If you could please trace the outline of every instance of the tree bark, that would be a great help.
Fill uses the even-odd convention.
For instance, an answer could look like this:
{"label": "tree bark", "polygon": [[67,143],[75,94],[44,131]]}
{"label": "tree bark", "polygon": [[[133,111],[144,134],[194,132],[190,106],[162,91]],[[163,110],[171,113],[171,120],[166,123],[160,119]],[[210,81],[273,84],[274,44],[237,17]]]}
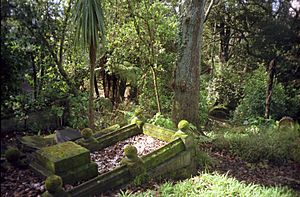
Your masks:
{"label": "tree bark", "polygon": [[220,60],[224,66],[228,61],[229,59],[229,51],[230,33],[230,27],[226,26],[224,21],[220,23],[220,55]]}
{"label": "tree bark", "polygon": [[34,57],[33,53],[30,53],[31,60],[32,64],[33,74],[33,87],[34,85],[33,90],[33,94],[35,101],[37,98],[38,89],[37,78],[37,71],[34,59]]}
{"label": "tree bark", "polygon": [[90,65],[90,85],[89,89],[90,89],[89,94],[89,98],[88,115],[89,121],[88,126],[93,130],[95,129],[94,120],[94,73],[96,61],[96,46],[92,44],[91,43],[89,51]]}
{"label": "tree bark", "polygon": [[269,64],[268,71],[269,78],[268,76],[268,81],[266,94],[266,98],[265,117],[267,119],[269,119],[270,113],[271,97],[272,96],[273,84],[275,72],[276,66],[276,62],[275,57],[274,60],[273,58]]}
{"label": "tree bark", "polygon": [[154,68],[153,67],[152,65],[151,67],[152,76],[153,80],[154,90],[156,99],[157,107],[158,112],[161,113],[161,109],[160,98],[158,90],[157,80],[157,76]]}
{"label": "tree bark", "polygon": [[112,101],[113,105],[117,104],[118,102],[118,79],[116,75],[114,74],[112,74]]}
{"label": "tree bark", "polygon": [[174,74],[174,79],[173,86],[175,94],[173,108],[173,118],[176,124],[183,119],[185,119],[199,128],[200,127],[199,112],[199,95],[200,91],[199,87],[200,83],[200,65],[202,38],[204,15],[204,0],[191,0],[184,2],[183,9],[180,34],[181,36],[178,62]]}
{"label": "tree bark", "polygon": [[120,79],[119,90],[119,95],[121,100],[124,101],[125,96],[126,84],[126,80],[124,79]]}
{"label": "tree bark", "polygon": [[97,81],[96,75],[94,72],[94,84],[96,96],[98,99],[100,97],[100,93],[99,93]]}
{"label": "tree bark", "polygon": [[[67,7],[66,16],[63,22],[62,32],[62,36],[60,40],[59,49],[59,55],[58,53],[59,58],[58,59],[56,54],[55,56],[55,52],[50,52],[54,58],[56,62],[58,69],[63,78],[68,85],[70,89],[71,93],[72,93],[75,95],[79,94],[78,93],[78,91],[74,83],[72,82],[67,73],[63,67],[63,51],[65,42],[65,38],[67,29],[68,22],[70,15],[72,4],[72,0],[70,0]],[[48,45],[48,49],[51,50],[50,48],[49,42]]]}

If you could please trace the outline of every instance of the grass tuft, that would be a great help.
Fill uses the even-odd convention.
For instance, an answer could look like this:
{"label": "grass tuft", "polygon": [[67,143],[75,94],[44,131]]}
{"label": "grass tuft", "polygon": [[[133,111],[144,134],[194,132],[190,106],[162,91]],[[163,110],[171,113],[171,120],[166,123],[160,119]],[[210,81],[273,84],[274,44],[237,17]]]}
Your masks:
{"label": "grass tuft", "polygon": [[166,196],[187,197],[185,196],[194,197],[199,197],[232,196],[265,197],[273,196],[288,197],[292,197],[297,195],[294,191],[284,187],[267,187],[254,184],[246,184],[237,180],[226,175],[221,175],[217,173],[209,174],[211,173],[203,173],[198,176],[178,182],[175,184],[171,182],[167,182],[161,185],[155,190],[147,190],[146,192],[138,193],[134,194],[129,192],[123,192],[119,194],[119,196],[126,197],[143,197]]}

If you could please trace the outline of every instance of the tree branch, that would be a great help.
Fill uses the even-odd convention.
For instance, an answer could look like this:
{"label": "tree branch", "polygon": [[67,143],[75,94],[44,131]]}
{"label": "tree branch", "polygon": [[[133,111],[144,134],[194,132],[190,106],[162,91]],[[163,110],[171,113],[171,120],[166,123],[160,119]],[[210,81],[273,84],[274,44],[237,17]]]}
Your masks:
{"label": "tree branch", "polygon": [[206,22],[210,13],[210,11],[211,11],[213,6],[215,2],[215,0],[211,0],[209,5],[205,12],[204,19],[204,24]]}

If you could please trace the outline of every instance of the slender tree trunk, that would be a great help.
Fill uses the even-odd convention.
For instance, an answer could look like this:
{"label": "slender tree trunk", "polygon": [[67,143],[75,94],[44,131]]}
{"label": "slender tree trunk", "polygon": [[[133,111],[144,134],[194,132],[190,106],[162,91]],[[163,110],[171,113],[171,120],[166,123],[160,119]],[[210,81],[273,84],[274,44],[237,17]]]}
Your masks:
{"label": "slender tree trunk", "polygon": [[34,93],[33,91],[34,96],[33,94],[35,101],[37,98],[38,87],[37,80],[37,71],[34,59],[34,57],[33,53],[30,53],[31,60],[32,64],[33,74],[33,83],[34,89],[33,87]]}
{"label": "slender tree trunk", "polygon": [[220,56],[220,60],[224,66],[228,61],[229,59],[229,49],[230,33],[230,29],[226,24],[225,26],[225,22],[221,22],[220,27]]}
{"label": "slender tree trunk", "polygon": [[106,74],[106,87],[107,97],[105,98],[110,98],[111,100],[111,77],[107,72]]}
{"label": "slender tree trunk", "polygon": [[[78,93],[78,91],[75,85],[69,77],[67,73],[63,67],[63,56],[65,44],[65,39],[67,28],[68,22],[70,15],[72,4],[72,0],[70,0],[66,11],[66,16],[63,22],[62,36],[60,40],[58,58],[57,57],[55,54],[54,49],[53,52],[49,52],[52,53],[52,56],[55,56],[56,61],[58,69],[63,78],[68,85],[70,89],[71,93],[72,93],[75,95],[79,94]],[[51,48],[49,44],[49,51],[50,49]],[[46,43],[50,44],[48,42]]]}
{"label": "slender tree trunk", "polygon": [[269,78],[268,76],[268,81],[266,94],[266,98],[265,117],[267,119],[269,119],[270,113],[271,97],[272,96],[273,84],[275,72],[276,66],[276,62],[275,57],[274,60],[273,58],[269,64],[268,71]]}
{"label": "slender tree trunk", "polygon": [[204,15],[204,0],[192,0],[190,1],[185,1],[183,9],[181,25],[181,40],[179,52],[179,57],[177,65],[174,74],[174,81],[173,85],[175,94],[174,100],[173,111],[173,118],[176,123],[183,119],[184,119],[192,123],[199,128],[200,124],[199,113],[199,95],[200,91],[199,87],[200,83],[200,59],[202,40],[203,25]]}
{"label": "slender tree trunk", "polygon": [[90,83],[89,100],[88,113],[89,121],[88,125],[93,131],[95,127],[94,122],[94,73],[96,61],[96,45],[95,47],[92,43],[90,46],[89,54],[90,62]]}
{"label": "slender tree trunk", "polygon": [[158,112],[161,113],[161,110],[160,99],[158,90],[157,79],[156,73],[154,68],[153,67],[152,65],[151,67],[152,76],[153,80],[154,90],[156,99],[157,107]]}
{"label": "slender tree trunk", "polygon": [[107,80],[107,76],[105,75],[107,75],[104,69],[101,71],[102,79],[102,81],[104,93],[104,97],[107,98],[109,98],[109,93],[107,89],[107,82],[108,84]]}
{"label": "slender tree trunk", "polygon": [[212,44],[211,55],[211,76],[214,76],[215,66],[215,60],[214,62],[215,56],[215,37],[217,25],[215,21],[213,28]]}
{"label": "slender tree trunk", "polygon": [[120,80],[119,89],[119,95],[122,101],[124,101],[125,96],[124,96],[126,88],[126,80],[122,79]]}
{"label": "slender tree trunk", "polygon": [[97,81],[96,75],[94,72],[94,82],[95,92],[98,99],[100,97],[100,93],[99,93]]}
{"label": "slender tree trunk", "polygon": [[41,91],[43,87],[44,81],[45,69],[43,65],[40,66],[40,69],[39,73],[40,71],[40,76],[38,84],[38,92],[42,92]]}
{"label": "slender tree trunk", "polygon": [[114,106],[118,101],[117,97],[118,98],[117,92],[118,94],[117,88],[118,90],[118,84],[117,86],[118,82],[118,79],[115,74],[112,74],[112,102]]}
{"label": "slender tree trunk", "polygon": [[138,87],[135,85],[131,86],[131,88],[129,94],[129,100],[135,102],[133,103],[138,104]]}

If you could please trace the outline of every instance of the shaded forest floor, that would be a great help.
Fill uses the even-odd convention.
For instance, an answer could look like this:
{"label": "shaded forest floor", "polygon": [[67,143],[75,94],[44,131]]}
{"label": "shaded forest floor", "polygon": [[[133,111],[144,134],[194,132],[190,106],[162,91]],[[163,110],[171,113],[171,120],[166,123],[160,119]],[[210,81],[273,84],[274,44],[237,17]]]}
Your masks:
{"label": "shaded forest floor", "polygon": [[[266,163],[250,164],[237,157],[227,152],[221,151],[215,151],[212,144],[207,144],[203,147],[200,148],[208,153],[213,159],[215,164],[209,170],[209,172],[217,172],[220,174],[225,174],[247,184],[256,184],[263,185],[268,187],[273,186],[284,186],[294,190],[300,194],[300,164],[290,161],[285,164],[279,165],[275,165]],[[9,167],[6,171],[1,170],[1,196],[39,196],[44,190],[44,180],[35,175],[30,169],[17,169],[13,167]],[[132,186],[125,188],[131,192],[139,192],[144,191],[147,189],[156,189],[161,182],[152,182],[152,181],[144,185],[138,187]],[[7,138],[1,138],[1,146],[7,144],[11,144],[15,142],[15,136]],[[120,191],[111,191],[100,196],[116,196]]]}
{"label": "shaded forest floor", "polygon": [[216,171],[220,174],[228,174],[229,177],[232,177],[240,181],[244,182],[248,184],[257,184],[267,186],[285,186],[292,189],[296,191],[300,194],[300,164],[292,161],[287,162],[286,164],[278,165],[274,165],[266,162],[264,163],[249,163],[244,161],[238,157],[234,156],[227,152],[220,152],[216,151],[208,150],[208,154],[216,160],[216,165],[209,171]]}

